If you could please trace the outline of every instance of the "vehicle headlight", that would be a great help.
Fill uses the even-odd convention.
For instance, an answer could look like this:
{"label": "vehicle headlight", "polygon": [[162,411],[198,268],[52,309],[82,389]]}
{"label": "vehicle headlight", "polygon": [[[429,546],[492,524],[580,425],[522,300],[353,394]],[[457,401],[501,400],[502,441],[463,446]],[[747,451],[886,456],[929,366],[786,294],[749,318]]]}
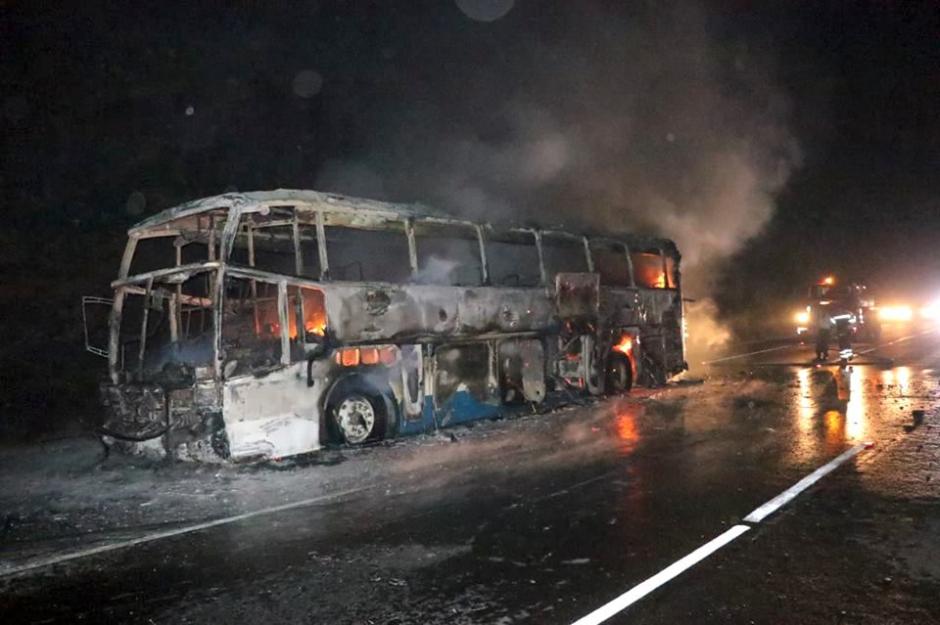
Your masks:
{"label": "vehicle headlight", "polygon": [[936,320],[940,319],[940,301],[936,301],[929,304],[921,309],[920,313],[922,318],[932,320]]}
{"label": "vehicle headlight", "polygon": [[890,306],[888,307],[883,307],[878,309],[878,316],[881,321],[907,321],[911,320],[913,316],[913,312],[910,306]]}
{"label": "vehicle headlight", "polygon": [[807,311],[800,311],[794,314],[794,319],[797,324],[803,326],[808,325],[810,318],[810,313]]}

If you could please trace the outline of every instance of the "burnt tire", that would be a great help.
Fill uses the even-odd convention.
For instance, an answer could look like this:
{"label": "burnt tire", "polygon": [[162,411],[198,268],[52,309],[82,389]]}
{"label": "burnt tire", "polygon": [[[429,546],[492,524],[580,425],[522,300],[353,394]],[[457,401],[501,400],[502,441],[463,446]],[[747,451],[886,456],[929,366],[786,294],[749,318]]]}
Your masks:
{"label": "burnt tire", "polygon": [[331,437],[336,441],[351,446],[356,446],[379,440],[385,437],[388,418],[386,402],[382,396],[365,389],[349,386],[337,390],[329,400],[328,412]]}
{"label": "burnt tire", "polygon": [[631,390],[633,381],[632,376],[632,369],[627,358],[619,356],[612,356],[608,359],[606,375],[606,392],[610,395],[614,395],[626,393]]}

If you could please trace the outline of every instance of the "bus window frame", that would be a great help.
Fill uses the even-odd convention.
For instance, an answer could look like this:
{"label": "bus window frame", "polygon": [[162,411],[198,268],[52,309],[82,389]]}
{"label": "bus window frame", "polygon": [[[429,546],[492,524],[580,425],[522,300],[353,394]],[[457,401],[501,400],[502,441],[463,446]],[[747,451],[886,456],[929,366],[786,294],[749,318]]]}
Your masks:
{"label": "bus window frame", "polygon": [[[411,263],[412,279],[416,277],[419,271],[419,265],[417,235],[414,230],[415,223],[429,224],[454,227],[467,228],[475,233],[477,244],[477,259],[480,263],[481,281],[479,287],[490,286],[486,251],[484,242],[483,227],[479,224],[469,221],[429,217],[407,219],[409,254]],[[455,288],[467,288],[465,287],[451,287]],[[449,286],[447,285],[435,285],[439,286]]]}
{"label": "bus window frame", "polygon": [[[402,228],[401,232],[405,238],[408,251],[409,275],[409,281],[417,274],[417,260],[412,219],[398,216],[392,216],[378,215],[369,217],[375,220],[371,227],[366,227],[360,223],[356,223],[355,217],[350,217],[348,213],[339,211],[317,210],[317,231],[321,253],[325,261],[321,263],[321,280],[325,282],[356,283],[399,285],[410,284],[406,282],[393,282],[378,280],[339,280],[332,277],[329,272],[329,258],[330,252],[326,240],[326,227],[339,227],[357,231],[367,231],[400,233],[397,229],[380,227],[387,224],[399,224]],[[340,216],[334,223],[328,222],[328,216]],[[325,276],[322,271],[324,266],[326,269]]]}
{"label": "bus window frame", "polygon": [[[543,289],[546,285],[546,277],[544,265],[540,231],[534,228],[516,227],[507,227],[499,228],[489,223],[483,223],[477,227],[480,233],[481,247],[483,245],[482,256],[487,277],[485,286],[496,288],[535,289]],[[537,284],[530,286],[511,286],[496,285],[492,284],[492,273],[486,248],[486,243],[491,240],[497,243],[498,237],[494,238],[493,235],[499,233],[528,235],[532,237],[538,260],[539,274]]]}
{"label": "bus window frame", "polygon": [[[124,320],[124,308],[128,295],[144,297],[139,334],[137,361],[138,374],[142,373],[147,344],[146,334],[149,317],[149,308],[148,303],[156,282],[164,285],[175,284],[168,279],[177,275],[186,276],[187,280],[204,273],[217,284],[225,264],[218,261],[207,261],[202,263],[192,263],[143,273],[118,279],[111,284],[116,291],[111,314],[121,319],[121,323],[113,324],[109,335],[109,369],[113,380],[117,380],[117,376],[128,371],[127,364],[122,358],[124,350],[120,348],[121,330]],[[213,346],[212,361],[217,364],[220,345],[220,327],[216,311],[218,307],[218,290],[211,287],[207,289],[210,302],[206,308],[211,311]],[[175,342],[179,339],[178,316],[182,295],[178,289],[184,280],[176,283],[177,288],[167,300],[171,341]],[[155,236],[173,236],[164,232]]]}
{"label": "bus window frame", "polygon": [[[542,278],[543,285],[553,289],[555,285],[548,280],[548,269],[545,265],[545,258],[543,248],[545,236],[567,238],[580,242],[584,256],[585,265],[587,268],[587,272],[573,272],[576,273],[594,273],[593,260],[590,253],[589,244],[589,239],[587,236],[575,234],[560,230],[554,229],[540,229],[538,240],[540,261]],[[557,272],[560,273],[572,273],[570,272]]]}
{"label": "bus window frame", "polygon": [[608,237],[588,237],[588,247],[592,260],[592,268],[596,270],[596,266],[593,262],[593,252],[590,251],[590,244],[595,243],[603,245],[619,246],[625,257],[629,284],[625,285],[612,285],[600,283],[602,287],[620,289],[633,288],[637,287],[629,244],[624,241]]}

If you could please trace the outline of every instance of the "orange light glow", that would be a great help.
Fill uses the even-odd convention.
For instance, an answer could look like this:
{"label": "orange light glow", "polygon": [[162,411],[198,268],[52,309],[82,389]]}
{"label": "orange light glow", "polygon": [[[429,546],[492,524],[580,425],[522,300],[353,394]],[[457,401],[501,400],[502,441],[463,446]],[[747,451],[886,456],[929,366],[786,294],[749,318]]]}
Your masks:
{"label": "orange light glow", "polygon": [[360,351],[358,348],[342,349],[340,359],[342,365],[347,367],[358,366],[360,362]]}
{"label": "orange light glow", "polygon": [[831,286],[835,284],[835,280],[834,276],[829,275],[821,279],[819,283],[820,285]]}
{"label": "orange light glow", "polygon": [[325,332],[325,321],[320,323],[309,321],[307,321],[305,325],[305,331],[309,334],[313,334],[323,336]]}
{"label": "orange light glow", "polygon": [[637,425],[637,417],[638,409],[634,406],[625,405],[618,409],[615,418],[614,426],[618,439],[625,443],[632,444],[638,442],[640,437],[639,431]]}
{"label": "orange light glow", "polygon": [[624,334],[621,338],[620,342],[612,347],[613,350],[618,351],[624,354],[629,356],[632,349],[632,337],[628,334]]}
{"label": "orange light glow", "polygon": [[830,449],[835,449],[844,443],[845,437],[845,418],[839,411],[833,410],[829,410],[824,413],[823,419],[825,428],[825,442]]}
{"label": "orange light glow", "polygon": [[662,289],[667,288],[667,280],[663,263],[663,258],[659,253],[639,252],[630,254],[634,270],[634,275],[637,286],[648,288],[655,288]]}
{"label": "orange light glow", "polygon": [[639,439],[639,435],[636,426],[635,420],[633,415],[627,414],[618,415],[616,426],[618,438],[625,442],[635,442]]}
{"label": "orange light glow", "polygon": [[[297,292],[301,293],[303,312],[303,328],[307,333],[321,336],[325,335],[326,319],[326,313],[323,292],[316,289],[291,287],[288,297],[289,311],[295,311]],[[289,335],[292,340],[297,338],[297,315],[291,313],[289,317]]]}
{"label": "orange light glow", "polygon": [[378,349],[373,347],[369,348],[362,348],[361,353],[361,363],[364,365],[373,365],[378,364],[379,360],[379,354]]}
{"label": "orange light glow", "polygon": [[392,345],[380,346],[354,347],[339,349],[334,353],[333,358],[336,364],[346,367],[353,367],[361,365],[371,366],[380,364],[388,366],[397,362],[398,356],[397,346]]}

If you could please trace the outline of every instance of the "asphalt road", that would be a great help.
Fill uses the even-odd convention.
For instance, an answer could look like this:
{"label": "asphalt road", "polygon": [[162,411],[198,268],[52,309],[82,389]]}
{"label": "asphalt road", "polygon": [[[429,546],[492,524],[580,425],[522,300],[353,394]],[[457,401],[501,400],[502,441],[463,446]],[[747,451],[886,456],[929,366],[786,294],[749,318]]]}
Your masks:
{"label": "asphalt road", "polygon": [[[398,443],[346,456],[334,485],[339,495],[190,531],[185,524],[123,528],[109,544],[120,548],[81,556],[81,539],[65,550],[80,557],[0,576],[0,622],[302,623],[574,623],[738,524],[749,528],[739,538],[611,617],[609,623],[940,623],[940,416],[936,412],[940,366],[940,336],[930,333],[887,337],[881,346],[857,346],[857,364],[845,372],[832,365],[810,366],[812,347],[780,345],[714,363],[704,383],[684,383],[563,411],[454,431],[454,436]],[[743,521],[750,512],[842,453],[866,441],[874,442],[758,524]],[[300,464],[289,469],[292,479],[318,483],[330,467]],[[15,553],[28,526],[0,536],[1,555]],[[914,409],[927,410],[923,423],[911,428]],[[120,541],[149,536],[154,540],[131,545]],[[160,538],[167,527],[185,531]],[[43,542],[38,529],[29,540]],[[201,520],[226,519],[222,513]]]}

